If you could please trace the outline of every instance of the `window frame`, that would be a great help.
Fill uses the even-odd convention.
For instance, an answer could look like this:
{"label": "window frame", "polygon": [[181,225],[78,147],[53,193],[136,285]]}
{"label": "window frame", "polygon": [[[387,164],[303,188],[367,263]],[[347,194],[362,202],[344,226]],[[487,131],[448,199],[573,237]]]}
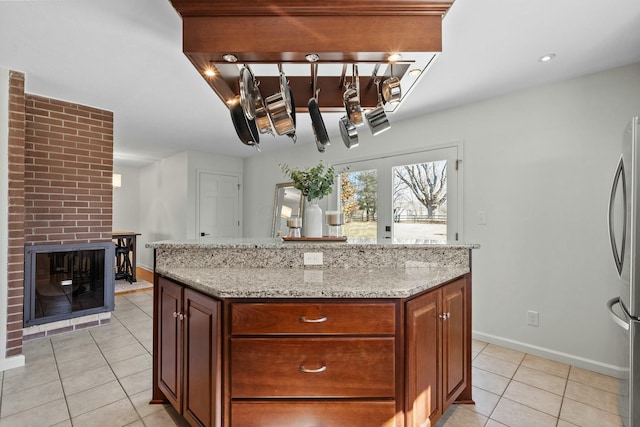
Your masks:
{"label": "window frame", "polygon": [[[457,141],[452,143],[430,146],[424,149],[389,153],[382,156],[377,156],[357,158],[350,161],[343,161],[332,164],[338,172],[348,167],[347,173],[363,170],[376,170],[377,178],[377,198],[378,202],[377,211],[377,244],[388,244],[393,242],[393,232],[385,231],[388,225],[393,230],[393,183],[392,168],[398,166],[442,160],[447,160],[447,244],[453,244],[462,242],[464,237],[463,232],[463,141]],[[340,196],[340,176],[337,176],[334,188],[338,191],[333,191],[328,200],[330,206],[339,206]]]}

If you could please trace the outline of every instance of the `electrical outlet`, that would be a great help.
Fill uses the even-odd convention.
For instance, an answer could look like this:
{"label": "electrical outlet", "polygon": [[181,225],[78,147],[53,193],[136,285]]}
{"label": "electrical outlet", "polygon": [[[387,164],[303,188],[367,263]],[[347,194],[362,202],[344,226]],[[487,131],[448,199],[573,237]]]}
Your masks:
{"label": "electrical outlet", "polygon": [[304,265],[323,265],[323,253],[321,252],[316,252],[312,253],[304,253]]}
{"label": "electrical outlet", "polygon": [[487,212],[485,211],[478,211],[478,225],[486,225],[487,223]]}
{"label": "electrical outlet", "polygon": [[539,314],[537,311],[529,310],[527,312],[527,323],[529,326],[533,326],[538,327],[539,325]]}

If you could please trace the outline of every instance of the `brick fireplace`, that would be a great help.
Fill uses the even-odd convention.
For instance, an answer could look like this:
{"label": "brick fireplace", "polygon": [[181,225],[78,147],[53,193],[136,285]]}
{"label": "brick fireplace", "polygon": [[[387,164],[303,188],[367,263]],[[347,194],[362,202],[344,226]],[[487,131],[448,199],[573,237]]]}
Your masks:
{"label": "brick fireplace", "polygon": [[60,100],[24,93],[24,74],[11,71],[9,86],[10,95],[9,184],[9,280],[7,340],[7,357],[22,353],[22,339],[57,333],[109,321],[110,315],[103,314],[67,322],[57,322],[52,329],[42,326],[24,329],[24,254],[27,247],[49,245],[73,245],[111,242],[112,224],[113,122],[113,114],[109,111]]}

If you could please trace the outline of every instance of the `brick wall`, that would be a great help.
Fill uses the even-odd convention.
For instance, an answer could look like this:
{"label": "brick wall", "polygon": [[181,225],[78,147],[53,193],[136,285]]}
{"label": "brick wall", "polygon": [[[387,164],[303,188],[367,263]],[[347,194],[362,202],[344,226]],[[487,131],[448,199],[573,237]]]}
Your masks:
{"label": "brick wall", "polygon": [[111,241],[112,225],[113,118],[113,114],[108,111],[24,93],[24,74],[11,71],[9,86],[9,211],[8,304],[7,335],[7,356],[22,354],[23,331],[24,245]]}
{"label": "brick wall", "polygon": [[8,182],[8,238],[8,303],[6,356],[12,356],[22,353],[23,301],[24,257],[24,167],[25,119],[24,73],[11,71],[9,75],[9,99]]}
{"label": "brick wall", "polygon": [[107,111],[62,101],[26,94],[25,176],[24,180],[25,196],[25,244],[33,244],[111,241],[112,225],[113,122],[113,114]]}

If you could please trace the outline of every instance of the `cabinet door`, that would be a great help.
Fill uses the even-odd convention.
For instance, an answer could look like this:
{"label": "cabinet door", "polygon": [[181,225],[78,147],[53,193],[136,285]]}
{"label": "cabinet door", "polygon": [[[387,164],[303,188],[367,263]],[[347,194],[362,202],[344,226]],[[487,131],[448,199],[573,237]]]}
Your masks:
{"label": "cabinet door", "polygon": [[161,277],[158,282],[159,302],[159,317],[158,326],[159,352],[158,359],[159,367],[158,386],[165,396],[176,410],[180,413],[182,402],[181,382],[182,372],[182,333],[181,322],[178,316],[182,307],[182,291],[183,287]]}
{"label": "cabinet door", "polygon": [[408,302],[406,306],[407,329],[406,340],[406,412],[407,427],[418,427],[428,425],[442,415],[442,399],[440,370],[441,366],[440,305],[440,291],[433,291]]}
{"label": "cabinet door", "polygon": [[467,294],[468,290],[465,278],[443,287],[443,311],[447,314],[447,318],[442,322],[443,328],[443,382],[445,398],[445,410],[457,397],[466,386],[468,381],[466,368],[468,363],[467,324]]}
{"label": "cabinet door", "polygon": [[191,425],[212,426],[221,425],[215,414],[220,414],[220,362],[218,357],[220,346],[220,337],[219,302],[211,298],[189,289],[185,289],[183,311],[186,316],[184,320],[184,396],[183,415]]}

